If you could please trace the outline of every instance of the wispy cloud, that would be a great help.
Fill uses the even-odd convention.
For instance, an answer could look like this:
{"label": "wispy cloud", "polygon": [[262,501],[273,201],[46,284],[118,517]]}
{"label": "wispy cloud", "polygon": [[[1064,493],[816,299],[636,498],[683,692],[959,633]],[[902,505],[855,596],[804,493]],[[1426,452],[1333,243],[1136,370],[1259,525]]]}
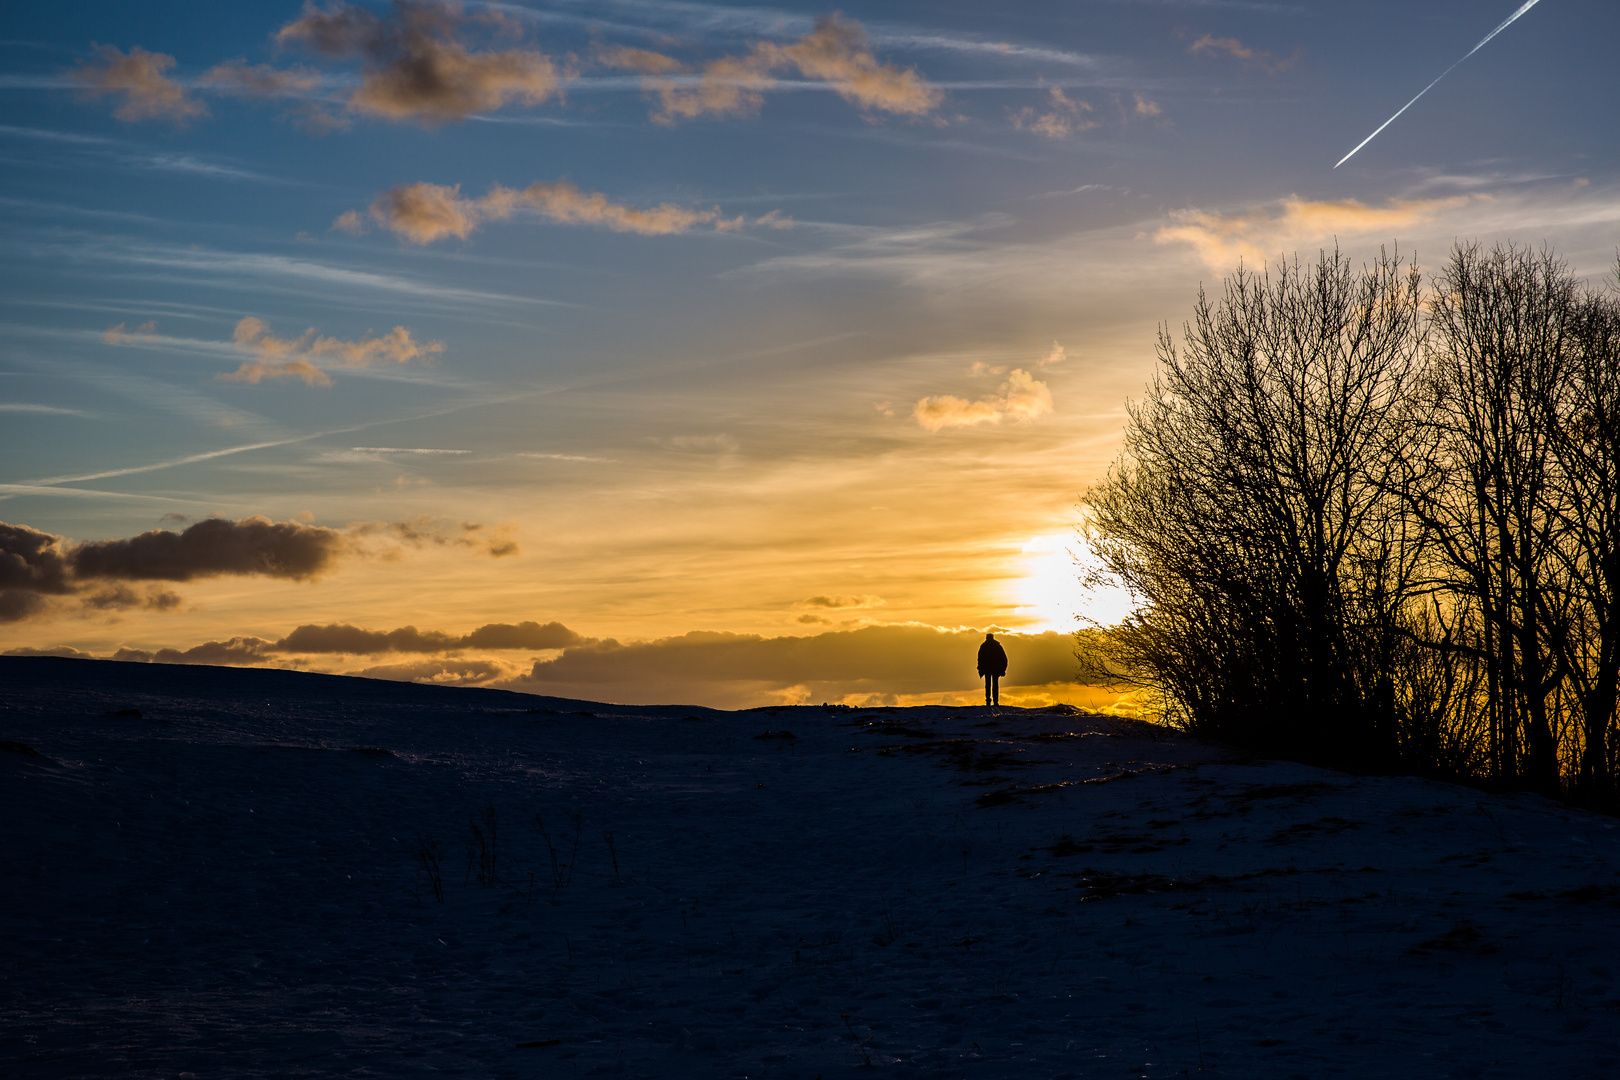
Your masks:
{"label": "wispy cloud", "polygon": [[129,123],[162,118],[178,125],[208,115],[207,105],[193,96],[186,88],[169,77],[167,73],[176,63],[175,57],[161,53],[153,53],[135,45],[127,55],[113,45],[98,48],[99,61],[83,63],[69,75],[92,96],[113,95],[123,99],[114,112],[114,116]]}
{"label": "wispy cloud", "polygon": [[1006,420],[1026,423],[1053,411],[1053,400],[1048,386],[1023,369],[1014,368],[997,393],[971,401],[952,395],[942,395],[922,398],[914,405],[913,416],[924,430],[935,432],[951,427],[969,427],[984,424],[999,424]]}
{"label": "wispy cloud", "polygon": [[787,44],[759,41],[747,53],[708,61],[693,75],[686,64],[667,55],[645,49],[620,47],[602,50],[597,59],[602,63],[644,73],[644,86],[658,97],[659,107],[653,119],[666,124],[707,115],[750,115],[763,105],[763,94],[778,84],[774,73],[786,69],[796,70],[803,78],[827,85],[846,100],[865,110],[912,116],[928,114],[942,101],[943,92],[912,70],[881,63],[872,52],[864,28],[857,22],[835,14],[822,17],[808,34]]}
{"label": "wispy cloud", "polygon": [[1298,47],[1290,57],[1282,57],[1245,45],[1234,37],[1216,37],[1210,34],[1204,34],[1193,41],[1186,51],[1191,55],[1228,56],[1243,64],[1274,75],[1290,69],[1296,65],[1303,54],[1303,50]]}
{"label": "wispy cloud", "polygon": [[1090,117],[1095,107],[1088,102],[1069,98],[1060,87],[1054,86],[1048,90],[1048,111],[1042,112],[1030,105],[1010,114],[1014,127],[1019,130],[1026,130],[1055,139],[1066,138],[1076,132],[1100,127],[1100,122]]}
{"label": "wispy cloud", "polygon": [[8,402],[0,402],[0,412],[75,416],[88,417],[94,415],[86,411],[72,408],[35,404]]}
{"label": "wispy cloud", "polygon": [[351,341],[319,336],[313,326],[296,339],[277,338],[264,321],[252,316],[241,319],[233,332],[233,341],[239,350],[250,353],[254,358],[243,362],[235,372],[221,375],[223,380],[245,382],[256,385],[265,380],[294,379],[312,386],[331,386],[325,367],[365,368],[378,363],[404,364],[443,352],[445,347],[442,342],[417,342],[404,326],[396,326],[386,335]]}
{"label": "wispy cloud", "polygon": [[449,308],[494,304],[573,306],[570,302],[466,288],[314,260],[266,253],[221,251],[204,247],[138,243],[123,244],[98,235],[82,235],[74,244],[51,245],[77,259],[98,258],[149,269],[189,272],[198,276],[188,279],[215,288],[227,287],[254,292],[273,287],[268,282],[300,283],[306,288],[296,291],[330,300],[335,288],[390,294],[408,298],[417,303]]}
{"label": "wispy cloud", "polygon": [[1468,204],[1470,196],[1417,200],[1392,199],[1385,207],[1368,206],[1356,200],[1313,201],[1291,196],[1279,202],[1230,213],[1187,208],[1171,214],[1175,223],[1158,228],[1152,236],[1160,244],[1187,243],[1210,268],[1225,270],[1243,261],[1253,264],[1264,263],[1268,257],[1304,244],[1318,243],[1332,237],[1359,235],[1412,227],[1431,220],[1440,213]]}
{"label": "wispy cloud", "polygon": [[[588,193],[564,181],[532,184],[520,190],[496,185],[481,198],[462,197],[459,185],[449,186],[420,182],[394,188],[377,196],[368,210],[369,219],[413,244],[427,244],[446,237],[466,238],[486,221],[505,220],[521,209],[554,223],[601,226],[612,231],[654,236],[682,233],[704,224],[720,231],[734,231],[749,224],[744,216],[726,219],[718,208],[698,209],[663,203],[648,209],[615,202],[602,193]],[[332,223],[335,229],[356,233],[365,230],[367,220],[356,211],[347,211]],[[774,210],[755,219],[753,224],[774,228],[790,227],[793,220]]]}

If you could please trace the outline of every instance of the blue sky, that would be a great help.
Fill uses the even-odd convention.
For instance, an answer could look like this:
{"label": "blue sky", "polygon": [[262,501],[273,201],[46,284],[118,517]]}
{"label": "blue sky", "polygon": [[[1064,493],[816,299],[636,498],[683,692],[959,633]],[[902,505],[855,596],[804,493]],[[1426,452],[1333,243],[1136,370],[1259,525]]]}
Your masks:
{"label": "blue sky", "polygon": [[[1,48],[0,520],[50,536],[56,548],[257,515],[335,538],[331,561],[302,576],[240,567],[136,572],[19,601],[0,628],[0,648],[178,649],[239,636],[276,642],[298,625],[416,626],[459,636],[482,624],[559,621],[587,639],[661,642],[694,632],[772,639],[995,626],[1035,633],[1068,627],[1067,540],[1078,496],[1117,453],[1124,403],[1151,376],[1156,327],[1184,319],[1198,290],[1236,266],[1339,243],[1357,256],[1391,243],[1436,264],[1457,238],[1551,244],[1594,280],[1611,269],[1620,240],[1620,173],[1614,136],[1620,8],[1593,0],[1542,0],[1338,170],[1332,164],[1514,10],[1511,3],[901,3],[819,6],[540,1],[499,5],[39,4],[10,14]],[[554,651],[303,655],[311,666],[479,681],[516,678]],[[691,691],[748,702],[838,689],[827,679]],[[426,88],[409,82],[413,63],[451,74]]]}

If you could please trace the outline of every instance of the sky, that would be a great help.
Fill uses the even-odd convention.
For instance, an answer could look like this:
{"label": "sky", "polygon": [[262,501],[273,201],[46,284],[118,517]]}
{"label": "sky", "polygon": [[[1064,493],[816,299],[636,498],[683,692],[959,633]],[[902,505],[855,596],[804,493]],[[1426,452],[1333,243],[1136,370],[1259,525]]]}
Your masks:
{"label": "sky", "polygon": [[1129,608],[1117,593],[1078,586],[1080,497],[1118,455],[1127,402],[1153,377],[1155,339],[1230,271],[1338,245],[1359,260],[1386,246],[1435,267],[1458,240],[1550,245],[1593,282],[1612,271],[1620,244],[1619,8],[1609,0],[1541,0],[1345,162],[1333,165],[1520,6],[1510,0],[1302,3],[1172,0],[770,6],[629,0],[304,5],[270,0],[226,5],[61,3],[10,12],[0,52],[0,651],[291,666],[643,703],[966,702],[974,696],[973,650],[988,630],[1008,640],[1008,703],[1124,704],[1072,683],[1075,615],[1108,622]]}

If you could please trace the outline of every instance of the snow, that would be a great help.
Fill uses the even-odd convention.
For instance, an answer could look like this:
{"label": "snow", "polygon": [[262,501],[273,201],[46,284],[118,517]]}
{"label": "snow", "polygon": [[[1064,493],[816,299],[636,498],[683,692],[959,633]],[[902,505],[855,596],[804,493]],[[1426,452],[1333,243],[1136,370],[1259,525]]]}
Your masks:
{"label": "snow", "polygon": [[[0,827],[0,1073],[8,1077],[149,1076],[833,1077],[872,1067],[912,1077],[1591,1077],[1620,1075],[1620,832],[1614,821],[1527,796],[1497,796],[1419,779],[1365,778],[1251,758],[1136,723],[1049,711],[942,707],[874,710],[646,708],[288,672],[8,657],[0,666]],[[429,834],[441,852],[442,904],[416,855]],[[490,840],[487,807],[496,813],[493,868],[478,865],[472,823]],[[560,855],[555,872],[536,814]]]}

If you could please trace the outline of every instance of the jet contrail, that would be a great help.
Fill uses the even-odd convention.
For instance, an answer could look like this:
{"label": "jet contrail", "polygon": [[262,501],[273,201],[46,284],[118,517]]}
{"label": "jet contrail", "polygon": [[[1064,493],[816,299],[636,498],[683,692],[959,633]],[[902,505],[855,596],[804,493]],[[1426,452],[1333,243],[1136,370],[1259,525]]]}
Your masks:
{"label": "jet contrail", "polygon": [[1540,0],[1527,0],[1516,11],[1488,34],[1466,54],[1421,91],[1410,101],[1387,120],[1336,164],[1335,169],[1349,159],[1387,127],[1449,73],[1481,48],[1504,29],[1518,19],[1534,6]]}

